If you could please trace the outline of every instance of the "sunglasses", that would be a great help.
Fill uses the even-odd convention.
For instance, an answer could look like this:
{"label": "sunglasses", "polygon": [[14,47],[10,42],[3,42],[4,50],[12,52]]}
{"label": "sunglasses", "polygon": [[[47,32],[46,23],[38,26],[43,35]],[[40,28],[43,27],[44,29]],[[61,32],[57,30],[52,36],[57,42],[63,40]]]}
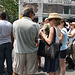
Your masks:
{"label": "sunglasses", "polygon": [[50,22],[52,19],[49,19]]}

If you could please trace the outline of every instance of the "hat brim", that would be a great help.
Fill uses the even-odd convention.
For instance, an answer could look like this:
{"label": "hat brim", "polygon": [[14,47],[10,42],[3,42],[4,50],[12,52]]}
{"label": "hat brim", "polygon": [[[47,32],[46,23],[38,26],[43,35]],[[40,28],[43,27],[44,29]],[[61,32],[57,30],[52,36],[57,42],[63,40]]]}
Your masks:
{"label": "hat brim", "polygon": [[74,25],[75,27],[75,23],[70,23],[70,25]]}
{"label": "hat brim", "polygon": [[59,17],[48,17],[47,20],[52,19],[60,19],[61,20],[63,18]]}

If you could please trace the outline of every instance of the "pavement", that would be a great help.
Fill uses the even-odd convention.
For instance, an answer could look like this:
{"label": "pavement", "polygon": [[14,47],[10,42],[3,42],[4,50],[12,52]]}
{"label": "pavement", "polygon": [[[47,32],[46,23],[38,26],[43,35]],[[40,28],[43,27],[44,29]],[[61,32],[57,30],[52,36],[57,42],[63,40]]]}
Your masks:
{"label": "pavement", "polygon": [[[66,71],[65,75],[75,75],[75,70],[71,69],[66,69]],[[33,75],[49,75],[45,72],[43,72],[43,69],[38,69],[38,72],[35,74]],[[2,75],[8,75],[7,72],[7,71]],[[60,69],[58,72],[59,74],[57,75],[60,75]],[[6,71],[6,68],[5,69]]]}
{"label": "pavement", "polygon": [[[69,69],[67,68],[67,64],[66,64],[66,72],[65,75],[75,75],[75,70],[72,69]],[[45,72],[43,72],[43,69],[38,69],[38,72],[36,72],[36,74],[33,75],[50,75]],[[41,62],[41,65],[43,67],[44,64],[44,58],[41,58],[41,60],[42,62]],[[7,67],[6,67],[6,64],[5,64],[5,73],[3,75],[8,75],[8,73],[7,73],[7,69],[6,69]],[[60,75],[60,69],[58,70],[58,75]],[[6,63],[6,62],[5,63]]]}

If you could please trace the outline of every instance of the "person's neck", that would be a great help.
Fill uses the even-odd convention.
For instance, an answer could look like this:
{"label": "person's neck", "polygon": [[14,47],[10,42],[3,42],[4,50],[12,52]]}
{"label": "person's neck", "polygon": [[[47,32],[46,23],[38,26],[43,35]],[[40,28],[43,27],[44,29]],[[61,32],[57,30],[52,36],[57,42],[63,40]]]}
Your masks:
{"label": "person's neck", "polygon": [[53,26],[56,28],[57,28],[57,26]]}
{"label": "person's neck", "polygon": [[72,30],[75,29],[75,28],[72,28]]}
{"label": "person's neck", "polygon": [[66,27],[60,27],[60,29],[64,28]]}

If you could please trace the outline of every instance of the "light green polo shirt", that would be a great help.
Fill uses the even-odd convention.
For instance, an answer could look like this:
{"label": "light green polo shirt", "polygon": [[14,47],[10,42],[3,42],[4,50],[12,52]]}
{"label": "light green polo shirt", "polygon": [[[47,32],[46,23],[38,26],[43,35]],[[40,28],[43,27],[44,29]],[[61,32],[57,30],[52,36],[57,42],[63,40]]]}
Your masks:
{"label": "light green polo shirt", "polygon": [[39,49],[36,47],[35,39],[38,39],[39,30],[40,28],[38,24],[34,23],[31,19],[27,17],[23,17],[23,18],[18,20],[13,23],[13,32],[15,39],[15,44],[14,48],[16,53],[30,53],[35,51]]}

